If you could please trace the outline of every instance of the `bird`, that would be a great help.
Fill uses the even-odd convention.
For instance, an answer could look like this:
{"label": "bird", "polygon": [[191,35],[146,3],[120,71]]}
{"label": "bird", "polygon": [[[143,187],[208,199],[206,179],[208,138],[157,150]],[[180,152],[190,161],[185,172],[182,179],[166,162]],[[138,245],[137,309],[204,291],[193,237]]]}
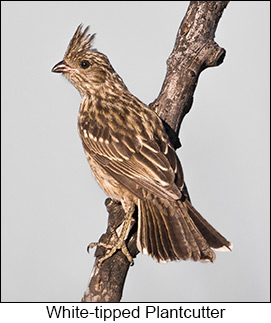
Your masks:
{"label": "bird", "polygon": [[[71,82],[81,95],[81,101],[78,118],[78,130],[87,159],[96,180],[105,193],[112,199],[121,203],[125,215],[118,238],[118,242],[114,246],[102,244],[107,250],[101,262],[109,258],[119,249],[125,254],[130,263],[134,262],[126,246],[126,241],[136,211],[137,213],[137,233],[136,244],[139,251],[150,256],[159,262],[186,260],[213,262],[216,256],[214,250],[232,250],[232,244],[207,222],[192,204],[186,189],[181,163],[169,139],[163,123],[157,114],[147,105],[142,102],[129,91],[123,80],[113,68],[107,56],[93,47],[95,35],[88,33],[89,25],[85,29],[81,23],[77,28],[68,46],[63,59],[52,68],[52,72],[61,73]],[[100,245],[98,243],[92,243],[91,247]]]}

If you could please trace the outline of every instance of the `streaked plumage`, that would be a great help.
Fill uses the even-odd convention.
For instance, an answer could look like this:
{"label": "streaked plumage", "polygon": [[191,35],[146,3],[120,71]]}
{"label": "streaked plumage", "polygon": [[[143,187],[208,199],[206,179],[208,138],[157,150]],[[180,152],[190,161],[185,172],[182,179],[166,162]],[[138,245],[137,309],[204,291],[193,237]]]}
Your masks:
{"label": "streaked plumage", "polygon": [[68,47],[63,60],[53,68],[53,72],[62,72],[78,90],[82,97],[78,121],[78,128],[85,152],[95,178],[108,196],[121,202],[126,212],[135,204],[138,208],[138,223],[137,246],[140,251],[150,255],[158,261],[165,261],[185,259],[214,261],[215,255],[211,248],[231,247],[230,243],[222,236],[194,209],[185,193],[182,168],[179,160],[169,140],[162,123],[158,116],[147,106],[130,93],[122,80],[114,70],[106,56],[91,48],[94,36],[87,35],[88,27],[83,32],[81,24],[77,29]]}

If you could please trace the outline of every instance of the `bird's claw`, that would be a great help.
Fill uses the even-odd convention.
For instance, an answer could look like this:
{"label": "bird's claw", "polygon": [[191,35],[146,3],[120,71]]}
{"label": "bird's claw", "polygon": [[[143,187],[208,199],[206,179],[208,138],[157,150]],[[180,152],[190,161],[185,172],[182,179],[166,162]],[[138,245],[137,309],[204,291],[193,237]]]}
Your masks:
{"label": "bird's claw", "polygon": [[101,242],[90,243],[87,248],[88,253],[91,248],[98,247],[103,247],[107,250],[104,256],[100,258],[98,258],[99,265],[103,265],[102,264],[105,260],[109,258],[119,250],[121,250],[123,254],[124,254],[131,265],[131,267],[134,263],[133,259],[126,245],[125,241],[122,241],[120,238],[115,245],[108,244]]}

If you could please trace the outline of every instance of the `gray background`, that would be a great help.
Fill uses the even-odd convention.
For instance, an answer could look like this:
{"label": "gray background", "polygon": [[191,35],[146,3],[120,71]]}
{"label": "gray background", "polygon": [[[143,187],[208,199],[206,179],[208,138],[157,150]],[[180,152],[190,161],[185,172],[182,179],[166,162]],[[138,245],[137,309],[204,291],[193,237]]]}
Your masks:
{"label": "gray background", "polygon": [[[165,74],[167,58],[172,50],[177,30],[188,6],[188,1],[168,2],[73,2],[14,2],[2,1],[2,301],[80,301],[87,284],[93,263],[93,250],[89,256],[86,251],[87,243],[97,240],[106,227],[107,217],[104,205],[105,196],[92,177],[77,132],[77,115],[81,97],[69,82],[59,75],[51,73],[52,66],[62,59],[69,41],[79,23],[90,24],[92,32],[97,32],[95,47],[106,54],[131,91],[145,103],[150,103],[158,96]],[[269,301],[269,66],[269,1],[238,2],[230,3],[223,15],[216,33],[216,41],[228,51],[222,66],[204,71],[200,77],[192,110],[185,118],[180,135],[183,146],[178,152],[181,159],[192,200],[197,209],[235,245],[232,253],[218,253],[214,264],[203,264],[190,261],[176,263],[158,264],[148,256],[139,255],[129,272],[122,301]]]}

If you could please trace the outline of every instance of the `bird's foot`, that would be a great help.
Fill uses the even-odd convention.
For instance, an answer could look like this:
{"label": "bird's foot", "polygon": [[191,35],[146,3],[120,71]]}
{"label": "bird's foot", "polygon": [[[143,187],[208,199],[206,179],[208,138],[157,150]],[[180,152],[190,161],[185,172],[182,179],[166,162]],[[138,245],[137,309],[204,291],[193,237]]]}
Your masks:
{"label": "bird's foot", "polygon": [[88,251],[90,248],[97,247],[103,247],[107,250],[104,256],[98,259],[99,264],[102,265],[102,264],[105,260],[109,258],[119,250],[121,250],[131,264],[132,265],[134,264],[133,259],[126,245],[125,241],[119,238],[116,244],[112,245],[113,244],[108,244],[101,242],[90,243],[88,247]]}
{"label": "bird's foot", "polygon": [[102,264],[105,260],[109,258],[119,250],[123,251],[122,252],[130,263],[132,266],[134,263],[133,258],[130,253],[127,247],[125,240],[126,240],[130,230],[132,221],[133,221],[132,217],[134,210],[134,206],[126,215],[122,224],[120,227],[121,231],[120,235],[117,234],[118,231],[111,227],[110,232],[112,237],[111,239],[112,243],[97,242],[91,243],[88,245],[87,250],[89,251],[90,248],[99,247],[103,247],[107,250],[104,256],[100,258],[98,258],[99,265],[103,265]]}

